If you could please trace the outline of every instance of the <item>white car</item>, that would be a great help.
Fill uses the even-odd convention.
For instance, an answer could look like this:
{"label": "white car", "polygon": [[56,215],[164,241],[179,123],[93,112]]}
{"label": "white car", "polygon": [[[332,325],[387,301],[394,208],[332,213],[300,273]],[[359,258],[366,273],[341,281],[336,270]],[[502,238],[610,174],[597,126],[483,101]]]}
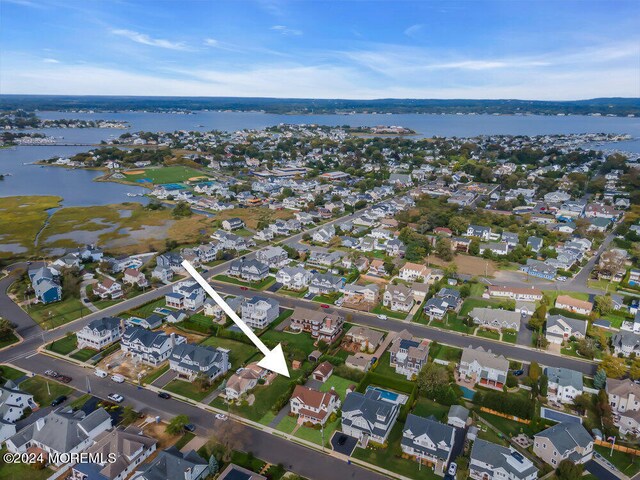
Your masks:
{"label": "white car", "polygon": [[117,403],[121,403],[124,399],[124,397],[120,395],[115,393],[111,393],[106,397],[110,400]]}
{"label": "white car", "polygon": [[378,314],[380,315],[377,315],[377,319],[378,318],[382,320],[387,320],[387,316],[382,314]]}
{"label": "white car", "polygon": [[457,465],[455,462],[451,462],[447,471],[447,474],[451,476],[455,477],[457,470]]}
{"label": "white car", "polygon": [[226,421],[228,418],[228,416],[223,414],[216,414],[215,417],[218,420],[222,421]]}
{"label": "white car", "polygon": [[567,279],[568,278],[564,276],[561,276],[557,277],[557,280],[561,282],[565,282]]}
{"label": "white car", "polygon": [[126,380],[125,379],[122,375],[116,374],[111,377],[111,380],[117,383],[122,383]]}

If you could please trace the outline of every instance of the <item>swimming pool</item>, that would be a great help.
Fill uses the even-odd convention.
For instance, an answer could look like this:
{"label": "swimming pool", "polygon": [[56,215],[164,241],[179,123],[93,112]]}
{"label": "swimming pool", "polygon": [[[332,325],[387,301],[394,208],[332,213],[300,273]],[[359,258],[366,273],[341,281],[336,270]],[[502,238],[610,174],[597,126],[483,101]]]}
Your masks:
{"label": "swimming pool", "polygon": [[463,394],[463,398],[470,400],[473,400],[474,394],[475,396],[475,391],[463,386],[460,386],[461,391],[462,389]]}
{"label": "swimming pool", "polygon": [[162,307],[158,307],[154,309],[154,313],[157,313],[161,315],[165,315],[165,316],[170,314],[174,311],[167,308]]}
{"label": "swimming pool", "polygon": [[368,391],[372,390],[376,391],[380,393],[380,398],[385,401],[392,403],[401,405],[405,404],[408,399],[409,398],[405,395],[384,389],[374,386],[369,385],[366,389]]}

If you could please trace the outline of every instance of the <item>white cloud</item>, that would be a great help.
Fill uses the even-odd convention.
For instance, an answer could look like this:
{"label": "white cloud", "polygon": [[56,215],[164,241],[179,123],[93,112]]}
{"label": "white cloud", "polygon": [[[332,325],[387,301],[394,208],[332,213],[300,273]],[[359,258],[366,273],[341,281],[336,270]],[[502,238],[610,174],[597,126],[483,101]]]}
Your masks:
{"label": "white cloud", "polygon": [[213,47],[217,47],[221,44],[220,43],[218,40],[211,38],[206,38],[203,40],[203,44],[206,46]]}
{"label": "white cloud", "polygon": [[282,25],[275,25],[271,27],[271,30],[277,31],[283,35],[290,36],[298,36],[302,35],[303,32],[301,30],[290,28],[286,26]]}
{"label": "white cloud", "polygon": [[56,64],[60,63],[60,61],[56,59],[52,58],[44,58],[42,61],[45,63]]}
{"label": "white cloud", "polygon": [[404,34],[407,36],[412,38],[416,36],[421,32],[423,28],[423,24],[414,24],[404,30]]}
{"label": "white cloud", "polygon": [[122,36],[130,40],[140,44],[174,50],[189,50],[190,48],[183,42],[176,42],[164,39],[157,38],[153,38],[148,35],[138,32],[125,29],[115,29],[110,32],[116,35]]}

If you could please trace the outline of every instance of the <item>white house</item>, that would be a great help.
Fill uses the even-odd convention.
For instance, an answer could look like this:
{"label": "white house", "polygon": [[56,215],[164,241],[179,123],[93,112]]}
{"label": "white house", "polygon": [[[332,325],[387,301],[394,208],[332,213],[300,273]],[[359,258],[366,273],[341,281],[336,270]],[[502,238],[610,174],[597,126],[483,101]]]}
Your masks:
{"label": "white house", "polygon": [[340,399],[337,393],[333,389],[327,392],[323,392],[297,384],[290,399],[290,407],[291,413],[298,416],[299,421],[306,422],[310,422],[314,424],[325,425],[331,414],[337,411],[340,405]]}
{"label": "white house", "polygon": [[575,397],[583,393],[583,377],[581,372],[559,367],[546,367],[545,374],[548,378],[548,399],[563,403],[572,403]]}
{"label": "white house", "polygon": [[122,320],[117,317],[104,317],[92,321],[76,333],[77,341],[77,345],[79,349],[90,348],[98,351],[120,340],[122,334],[124,330],[124,325]]}
{"label": "white house", "polygon": [[175,346],[186,342],[186,338],[172,333],[168,335],[163,332],[150,331],[140,327],[131,326],[127,328],[122,336],[121,345],[123,352],[128,353],[134,359],[153,366],[157,366],[169,358],[171,352]]}
{"label": "white house", "polygon": [[470,347],[464,348],[459,365],[459,373],[462,380],[490,388],[501,390],[505,384],[509,368],[509,362],[505,357],[496,355],[489,350],[485,350],[481,347],[474,348]]}

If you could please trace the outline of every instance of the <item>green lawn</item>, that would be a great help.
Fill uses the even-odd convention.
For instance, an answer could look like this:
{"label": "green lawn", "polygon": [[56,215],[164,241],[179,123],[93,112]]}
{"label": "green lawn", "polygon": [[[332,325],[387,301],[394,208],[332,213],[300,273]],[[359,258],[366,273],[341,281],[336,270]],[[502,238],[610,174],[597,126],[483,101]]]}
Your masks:
{"label": "green lawn", "polygon": [[169,370],[169,365],[167,364],[155,370],[142,378],[141,381],[144,384],[150,384],[152,383]]}
{"label": "green lawn", "polygon": [[633,321],[633,316],[628,316],[623,314],[622,312],[613,311],[601,318],[610,321],[613,328],[621,328],[623,321]]}
{"label": "green lawn", "polygon": [[160,307],[165,307],[165,301],[164,297],[159,299],[139,307],[129,312],[131,315],[143,318],[147,318],[149,316],[154,313],[154,309]]}
{"label": "green lawn", "polygon": [[335,391],[340,397],[341,401],[343,401],[346,395],[346,391],[349,386],[354,384],[352,380],[345,379],[334,374],[325,382],[321,386],[319,391],[325,392],[329,391],[334,386]]}
{"label": "green lawn", "polygon": [[300,291],[296,291],[290,290],[284,288],[280,288],[277,293],[279,294],[283,294],[289,296],[297,298],[301,298],[306,294],[307,290],[305,289]]}
{"label": "green lawn", "polygon": [[434,347],[431,347],[430,352],[432,358],[440,360],[444,360],[449,362],[453,361],[456,362],[460,360],[462,353],[462,349],[445,345],[439,344]]}
{"label": "green lawn", "polygon": [[276,429],[285,433],[290,434],[294,429],[297,424],[297,418],[292,416],[287,415],[277,424]]}
{"label": "green lawn", "polygon": [[606,459],[616,466],[620,471],[629,477],[633,477],[640,469],[640,458],[634,455],[630,455],[616,450],[613,451],[613,455],[611,455],[611,449],[596,445],[594,449]]}
{"label": "green lawn", "polygon": [[187,180],[190,178],[195,177],[208,176],[200,171],[193,168],[182,166],[166,166],[168,167],[149,168],[145,169],[143,174],[131,175],[125,175],[126,180],[134,182],[141,179],[150,179],[155,184],[179,183]]}
{"label": "green lawn", "polygon": [[62,338],[53,342],[47,346],[47,349],[59,354],[63,355],[67,355],[71,352],[77,348],[77,339],[75,334],[73,334]]}
{"label": "green lawn", "polygon": [[374,371],[375,373],[383,375],[387,377],[399,380],[406,380],[406,376],[397,374],[395,371],[395,367],[390,366],[390,353],[387,351],[382,355],[378,361]]}
{"label": "green lawn", "polygon": [[0,341],[0,349],[16,343],[20,340],[19,339],[15,334],[11,333],[6,338]]}
{"label": "green lawn", "polygon": [[84,348],[71,355],[70,356],[75,359],[85,362],[87,361],[94,356],[98,354],[95,350],[87,348]]}
{"label": "green lawn", "polygon": [[26,311],[30,316],[45,329],[50,329],[65,324],[78,318],[83,314],[85,315],[90,313],[89,309],[83,305],[79,299],[74,298],[70,298],[62,301],[46,304],[39,304],[30,306]]}
{"label": "green lawn", "polygon": [[[268,330],[259,337],[266,343],[269,343],[274,345],[278,343],[282,343],[283,349],[287,353],[287,347],[298,349],[306,354],[305,357],[313,351],[315,350],[314,341],[310,334],[306,332],[297,333],[281,332],[273,330]],[[298,358],[299,360],[303,360],[303,358]]]}
{"label": "green lawn", "polygon": [[388,317],[399,319],[404,319],[408,316],[408,312],[401,312],[393,311],[387,308],[380,304],[371,310],[372,313],[380,315],[385,315]]}
{"label": "green lawn", "polygon": [[194,382],[192,383],[186,381],[174,379],[162,388],[168,391],[197,401],[201,401],[215,389],[215,385],[213,385],[208,389],[203,391],[198,384]]}
{"label": "green lawn", "polygon": [[[500,435],[495,432],[484,424],[480,424],[479,427],[480,427],[478,435],[481,439],[501,445],[508,446],[508,441],[504,435]],[[482,428],[486,428],[483,432]]]}
{"label": "green lawn", "polygon": [[567,295],[576,299],[583,300],[587,301],[589,298],[589,294],[587,293],[559,290],[544,290],[544,295],[550,299],[549,306],[553,308],[557,297],[563,295]]}
{"label": "green lawn", "polygon": [[42,407],[49,406],[53,399],[61,395],[65,395],[69,396],[74,390],[70,387],[66,386],[52,380],[48,380],[43,377],[37,375],[28,379],[27,379],[20,384],[20,389],[31,393],[34,397],[35,402],[39,404]]}
{"label": "green lawn", "polygon": [[500,340],[500,333],[492,330],[487,330],[480,328],[476,331],[476,336],[495,340]]}
{"label": "green lawn", "polygon": [[[310,428],[303,425],[295,432],[295,437],[303,439],[314,443],[318,445],[322,445],[322,431],[319,429]],[[335,421],[326,423],[324,429],[324,446],[330,446],[330,440],[333,434],[340,426],[341,421],[338,417]]]}
{"label": "green lawn", "polygon": [[70,403],[69,406],[73,408],[80,409],[92,396],[89,394],[84,394]]}
{"label": "green lawn", "polygon": [[417,462],[401,458],[401,451],[400,442],[402,437],[403,423],[397,422],[390,433],[388,440],[388,447],[385,449],[368,449],[356,448],[352,457],[365,461],[407,477],[417,479],[441,480],[443,478],[436,475],[430,468],[424,467],[420,470]]}
{"label": "green lawn", "polygon": [[[45,480],[51,476],[54,472],[49,468],[37,470],[28,464],[20,463],[7,463],[3,461],[0,464],[0,480],[14,480],[18,479],[41,480]],[[4,455],[7,451],[6,447],[0,450],[0,455]]]}
{"label": "green lawn", "polygon": [[181,438],[174,444],[174,447],[179,450],[183,448],[186,445],[194,438],[195,438],[195,434],[190,432],[185,432]]}
{"label": "green lawn", "polygon": [[515,344],[517,340],[517,333],[515,332],[503,332],[502,335],[502,341],[509,343]]}
{"label": "green lawn", "polygon": [[0,375],[3,379],[10,380],[15,380],[25,375],[25,372],[11,367],[3,364],[0,368]]}
{"label": "green lawn", "polygon": [[432,415],[440,421],[444,421],[446,424],[446,417],[450,407],[440,404],[434,401],[430,400],[426,398],[420,397],[417,401],[412,413],[418,416],[425,417]]}
{"label": "green lawn", "polygon": [[469,327],[465,324],[463,319],[456,317],[454,313],[449,313],[442,321],[436,320],[431,321],[430,325],[441,328],[469,334],[473,332],[474,327]]}
{"label": "green lawn", "polygon": [[275,277],[268,276],[268,277],[259,282],[250,282],[244,281],[240,279],[226,275],[221,274],[215,276],[214,280],[250,287],[258,290],[262,290],[268,287],[275,282]]}
{"label": "green lawn", "polygon": [[229,359],[233,370],[237,369],[245,364],[249,358],[256,354],[257,350],[254,346],[245,343],[230,339],[212,336],[202,342],[201,345],[206,346],[210,346],[224,348],[230,350],[229,355]]}
{"label": "green lawn", "polygon": [[501,417],[484,412],[478,411],[477,414],[485,419],[504,434],[510,437],[516,436],[521,433],[526,433],[530,435],[538,432],[532,432],[528,425]]}
{"label": "green lawn", "polygon": [[339,293],[332,293],[334,294],[317,295],[313,297],[313,301],[325,304],[333,305],[337,299],[341,297],[343,295]]}
{"label": "green lawn", "polygon": [[493,300],[477,298],[467,298],[464,302],[460,310],[459,315],[462,317],[466,317],[469,313],[469,312],[475,308],[491,307],[495,307],[497,303],[502,303],[498,300]]}

